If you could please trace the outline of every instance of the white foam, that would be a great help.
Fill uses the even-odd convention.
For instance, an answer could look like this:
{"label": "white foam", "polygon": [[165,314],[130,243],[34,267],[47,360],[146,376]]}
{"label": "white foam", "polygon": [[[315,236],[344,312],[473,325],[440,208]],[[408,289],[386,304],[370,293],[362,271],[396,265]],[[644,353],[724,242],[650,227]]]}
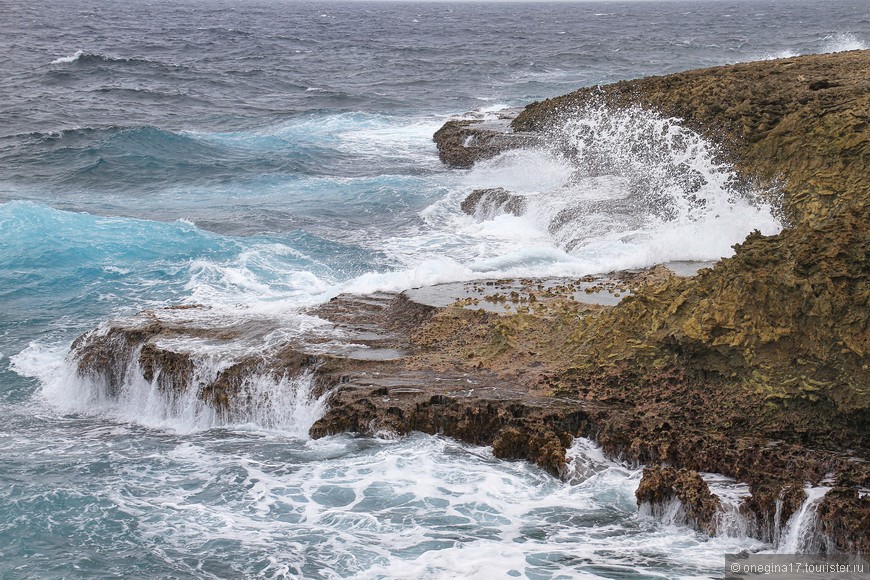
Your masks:
{"label": "white foam", "polygon": [[785,49],[774,52],[768,53],[764,53],[748,59],[750,61],[773,60],[791,58],[799,56],[799,53],[793,50]]}
{"label": "white foam", "polygon": [[435,147],[431,137],[440,127],[443,120],[439,117],[425,117],[408,119],[379,116],[373,116],[366,123],[356,123],[336,133],[340,141],[338,149],[359,155],[369,155],[381,158],[393,156],[423,160],[423,154],[427,154],[425,159],[431,163],[435,162],[434,156],[430,156]]}
{"label": "white foam", "polygon": [[652,504],[648,502],[642,503],[639,507],[639,513],[641,517],[652,519],[666,526],[673,527],[683,527],[688,525],[688,518],[683,504],[681,500],[674,495],[665,503]]}
{"label": "white foam", "polygon": [[[678,121],[636,108],[615,112],[604,107],[587,107],[569,119],[553,136],[554,142],[579,163],[579,171],[557,195],[540,196],[536,204],[539,218],[548,219],[557,241],[578,257],[585,256],[597,262],[607,261],[611,269],[651,266],[656,263],[681,260],[694,261],[714,260],[733,254],[731,246],[755,228],[767,235],[778,232],[782,225],[772,216],[771,207],[736,189],[736,179],[730,167],[717,161],[718,150],[696,133],[682,126]],[[560,212],[570,212],[570,219],[560,218]]]}
{"label": "white foam", "polygon": [[[282,284],[249,280],[250,270],[240,265],[222,265],[197,294],[197,300],[213,301],[217,298],[208,294],[216,283],[239,293],[227,292],[224,303],[287,299],[299,303],[328,299],[338,293],[404,289],[417,286],[486,277],[529,276],[570,276],[646,267],[669,261],[712,261],[733,254],[732,246],[754,229],[770,235],[782,228],[767,205],[735,189],[731,168],[716,162],[717,149],[675,121],[636,110],[619,113],[592,107],[569,121],[548,149],[510,151],[455,177],[445,175],[449,193],[419,213],[423,224],[412,224],[394,232],[367,232],[360,242],[388,256],[398,267],[386,272],[368,272],[348,281],[325,280],[297,272],[283,274],[299,278]],[[526,196],[529,209],[523,217],[505,215],[482,221],[461,212],[458,205],[471,190],[482,187],[502,187]],[[382,126],[370,130],[357,127],[359,134],[384,131],[387,141],[397,137]],[[196,264],[203,273],[216,265]],[[576,212],[568,219],[561,219],[564,211]],[[690,189],[692,179],[699,180],[697,190]]]}
{"label": "white foam", "polygon": [[572,445],[565,451],[568,461],[563,475],[563,479],[573,485],[586,484],[593,478],[608,474],[612,470],[622,475],[631,474],[632,479],[639,472],[625,463],[614,461],[606,457],[600,446],[592,440],[582,437],[577,437],[572,440]]}
{"label": "white foam", "polygon": [[[348,280],[330,266],[276,244],[258,244],[226,260],[198,259],[190,264],[189,302],[213,305],[227,311],[241,309],[250,312],[275,313],[327,300],[339,293],[395,290],[435,283],[515,276],[574,276],[650,266],[667,261],[713,261],[733,253],[732,246],[755,228],[768,235],[781,229],[767,206],[736,190],[730,168],[716,162],[716,149],[673,119],[666,119],[641,111],[616,112],[594,107],[578,112],[544,148],[509,151],[466,172],[441,171],[417,177],[414,182],[360,184],[353,180],[353,194],[370,187],[382,194],[383,188],[440,190],[446,193],[419,213],[420,221],[374,223],[359,232],[341,231],[342,242],[360,245],[387,257],[389,269],[367,272]],[[443,120],[428,117],[402,118],[356,113],[345,113],[300,119],[256,132],[199,136],[230,141],[239,146],[270,146],[271,140],[309,141],[358,155],[391,156],[405,160],[422,157],[437,165],[430,136]],[[503,215],[481,221],[460,211],[460,203],[474,188],[501,187],[526,196],[528,211],[522,216]],[[341,204],[343,182],[329,180],[304,187],[305,196],[325,189]],[[704,181],[699,191],[689,193],[687,184],[700,175]],[[497,114],[503,105],[494,105],[481,114]]]}
{"label": "white foam", "polygon": [[281,244],[261,244],[242,251],[230,259],[219,262],[203,258],[194,260],[189,264],[190,278],[185,288],[190,292],[187,302],[191,304],[203,304],[226,311],[246,310],[250,314],[270,312],[275,313],[315,302],[318,297],[328,292],[332,285],[329,281],[323,280],[311,271],[300,269],[288,269],[287,258],[296,258],[302,263],[317,264],[317,262],[289,246]]}
{"label": "white foam", "polygon": [[506,110],[511,107],[507,104],[503,103],[494,103],[496,104],[489,105],[485,107],[478,109],[481,113],[495,113]]}
{"label": "white foam", "polygon": [[[204,133],[190,132],[184,133],[195,138],[223,143],[246,148],[266,148],[285,147],[289,142],[293,146],[329,147],[356,157],[374,156],[381,162],[392,159],[415,160],[423,166],[438,167],[436,157],[432,154],[435,147],[431,136],[443,123],[443,118],[439,116],[404,117],[358,112],[346,112],[324,115],[300,117],[291,121],[254,130],[225,133]],[[309,92],[328,92],[326,88],[310,87]]]}
{"label": "white foam", "polygon": [[[475,272],[510,276],[527,259],[525,275],[576,275],[646,267],[669,261],[714,261],[733,254],[732,246],[754,229],[770,235],[782,229],[769,205],[758,200],[755,194],[742,192],[730,167],[716,161],[718,150],[674,119],[666,119],[638,109],[616,112],[600,107],[590,107],[574,114],[552,137],[548,148],[510,151],[474,167],[449,194],[420,213],[428,228],[386,241],[385,250],[401,262],[412,263],[434,249]],[[458,205],[472,189],[500,187],[524,195],[528,208],[523,217],[501,216],[482,222],[458,212]]]}
{"label": "white foam", "polygon": [[855,34],[850,32],[841,32],[827,35],[817,41],[816,49],[804,53],[795,49],[782,49],[772,52],[768,52],[757,54],[746,59],[747,61],[764,60],[771,60],[788,58],[792,58],[800,55],[814,52],[820,54],[833,53],[856,50],[864,50],[868,48],[868,43]]}
{"label": "white foam", "polygon": [[[32,444],[34,449],[46,450],[46,460],[63,448],[65,461],[73,456],[80,472],[88,473],[91,461],[106,477],[73,479],[65,484],[70,493],[98,494],[136,523],[136,537],[170,555],[184,553],[191,571],[204,562],[220,562],[220,575],[250,577],[282,570],[294,577],[399,577],[452,578],[480,571],[479,577],[586,577],[646,574],[708,575],[716,570],[721,553],[757,549],[758,543],[740,539],[708,538],[684,527],[669,526],[637,516],[634,495],[641,471],[607,460],[592,442],[580,439],[571,447],[574,460],[595,465],[594,474],[566,483],[526,463],[495,460],[489,448],[465,446],[444,438],[419,435],[388,440],[337,436],[309,442],[287,438],[287,432],[240,425],[224,427],[219,434],[191,432],[183,438],[108,421],[101,416],[96,420],[67,416],[63,433],[52,432]],[[106,473],[107,455],[112,468]]]}
{"label": "white foam", "polygon": [[575,169],[569,161],[543,149],[511,150],[490,160],[481,161],[475,165],[474,169],[465,176],[464,184],[467,189],[502,187],[517,193],[536,194],[556,190],[568,182]]}
{"label": "white foam", "polygon": [[85,53],[81,50],[77,50],[73,55],[59,58],[54,60],[49,63],[53,65],[60,64],[65,64],[75,62]]}

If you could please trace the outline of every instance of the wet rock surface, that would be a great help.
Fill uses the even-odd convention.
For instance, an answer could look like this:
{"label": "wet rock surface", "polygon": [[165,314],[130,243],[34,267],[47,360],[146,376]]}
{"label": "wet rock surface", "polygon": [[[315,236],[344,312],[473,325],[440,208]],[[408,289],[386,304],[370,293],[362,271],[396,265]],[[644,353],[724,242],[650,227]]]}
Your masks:
{"label": "wet rock surface", "polygon": [[471,168],[476,161],[488,159],[511,149],[534,146],[539,138],[532,133],[511,130],[510,121],[516,116],[516,111],[504,111],[494,119],[482,116],[450,120],[433,135],[441,161],[450,167],[461,168]]}
{"label": "wet rock surface", "polygon": [[655,468],[646,468],[640,485],[636,491],[637,500],[640,505],[647,504],[659,509],[668,505],[675,500],[679,501],[688,523],[694,527],[710,533],[716,533],[716,516],[720,509],[720,500],[710,492],[708,485],[697,471],[682,469],[678,470],[670,467],[657,467]]}
{"label": "wet rock surface", "polygon": [[[144,380],[170,392],[194,391],[198,397],[229,418],[243,393],[244,378],[263,373],[276,378],[310,372],[315,379],[314,397],[330,391],[329,410],[310,430],[313,438],[344,432],[399,435],[415,431],[451,436],[473,444],[491,445],[497,458],[530,460],[557,476],[566,464],[566,450],[576,433],[591,433],[597,417],[609,411],[610,405],[553,397],[535,387],[537,372],[505,374],[505,370],[469,365],[466,354],[438,347],[443,331],[451,332],[461,326],[474,335],[488,328],[503,315],[464,308],[460,297],[469,289],[449,285],[425,296],[454,304],[441,308],[402,294],[342,295],[308,312],[309,317],[289,339],[273,339],[286,323],[280,319],[214,316],[207,307],[188,307],[145,311],[135,316],[108,322],[75,340],[70,355],[80,375],[103,382],[109,395],[117,395],[130,380]],[[568,280],[536,286],[538,308],[556,307],[575,287]],[[486,288],[492,296],[508,288],[525,288],[522,282],[504,281],[497,285],[484,281],[470,284],[471,288]],[[616,282],[603,279],[592,293],[612,287]],[[218,366],[203,364],[208,357],[221,361]],[[576,308],[599,308],[591,303]]]}
{"label": "wet rock surface", "polygon": [[526,212],[527,202],[525,197],[511,192],[503,188],[491,188],[489,189],[476,189],[461,202],[460,207],[464,213],[483,219],[490,219],[502,214],[507,214],[519,216]]}
{"label": "wet rock surface", "polygon": [[[674,498],[681,500],[688,524],[715,533],[718,502],[696,472],[716,471],[749,483],[752,495],[742,508],[756,536],[770,540],[802,503],[804,482],[816,483],[836,473],[841,491],[825,513],[826,531],[843,536],[845,548],[865,545],[859,522],[842,529],[848,510],[867,501],[854,492],[870,480],[860,453],[833,452],[802,445],[789,432],[801,418],[796,414],[792,424],[780,424],[777,432],[792,441],[773,440],[770,433],[748,429],[737,419],[746,409],[739,393],[729,395],[670,366],[653,373],[623,362],[590,374],[574,366],[584,345],[576,339],[578,321],[593,321],[616,308],[597,300],[596,294],[631,296],[676,277],[659,266],[649,271],[618,273],[605,278],[483,281],[368,296],[343,295],[310,311],[313,323],[290,341],[265,342],[283,323],[263,320],[224,324],[203,308],[146,311],[134,317],[108,323],[75,341],[72,354],[81,373],[104,380],[112,393],[120,390],[133,372],[165,389],[195,389],[200,398],[231,416],[234,407],[242,404],[244,378],[257,373],[278,376],[311,372],[316,383],[315,395],[329,393],[327,413],[310,428],[313,438],[344,432],[391,436],[417,431],[454,437],[473,444],[491,445],[495,457],[532,461],[556,476],[566,467],[566,450],[575,436],[594,437],[610,456],[649,465],[638,492],[639,503],[662,504]],[[197,373],[203,340],[209,343],[222,364],[215,374]],[[511,305],[511,309],[480,309],[468,300],[471,295],[494,305]],[[657,465],[679,465],[679,476]]]}
{"label": "wet rock surface", "polygon": [[[691,278],[670,278],[640,287],[615,307],[576,319],[574,333],[565,338],[571,360],[544,379],[555,395],[610,402],[629,408],[625,416],[608,416],[597,437],[607,451],[648,464],[666,463],[680,468],[725,473],[750,484],[752,496],[746,504],[756,536],[767,538],[804,499],[803,485],[831,477],[838,492],[820,502],[824,530],[838,550],[863,551],[867,545],[866,496],[856,490],[868,484],[865,462],[870,444],[870,327],[870,226],[868,220],[870,193],[870,50],[726,66],[589,88],[529,106],[512,121],[513,130],[546,134],[586,107],[639,108],[678,118],[717,144],[745,181],[780,193],[780,207],[791,226],[773,237],[754,233],[736,247],[736,254]],[[529,332],[517,323],[511,325],[516,335]],[[668,494],[675,494],[673,483],[660,483]]]}

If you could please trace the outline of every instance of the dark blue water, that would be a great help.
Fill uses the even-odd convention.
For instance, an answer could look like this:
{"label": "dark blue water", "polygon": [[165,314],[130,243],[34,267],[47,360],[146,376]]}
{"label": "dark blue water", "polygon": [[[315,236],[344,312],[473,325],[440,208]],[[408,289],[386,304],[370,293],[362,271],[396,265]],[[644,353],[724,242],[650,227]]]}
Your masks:
{"label": "dark blue water", "polygon": [[[430,135],[450,116],[475,111],[485,115],[592,84],[734,62],[860,48],[870,43],[870,5],[866,2],[705,1],[536,3],[530,4],[203,1],[110,3],[91,0],[58,3],[3,0],[0,71],[0,413],[0,576],[5,577],[339,577],[572,576],[712,575],[714,554],[759,545],[740,537],[710,539],[639,516],[632,500],[637,472],[598,457],[594,477],[570,486],[526,466],[495,461],[487,451],[424,436],[396,442],[339,437],[311,443],[305,431],[323,407],[304,398],[304,385],[263,382],[256,387],[287,403],[241,425],[224,425],[203,409],[187,414],[147,401],[147,385],[131,384],[127,400],[109,400],[77,378],[64,358],[71,339],[111,317],[174,303],[206,304],[222,316],[268,316],[298,325],[298,309],[346,291],[399,290],[425,283],[520,274],[575,275],[677,260],[716,260],[753,228],[775,232],[779,225],[763,204],[731,195],[728,168],[715,164],[715,149],[671,120],[594,110],[566,125],[563,143],[589,148],[579,135],[595,134],[595,147],[613,161],[614,175],[586,176],[550,150],[514,152],[469,171],[449,171],[439,164]],[[669,199],[667,218],[640,202],[629,212],[589,211],[557,230],[548,226],[563,209],[628,195],[641,175]],[[458,211],[465,194],[480,186],[505,186],[530,197],[530,215],[475,219]],[[707,177],[704,211],[688,206],[662,177],[685,165]],[[653,167],[636,153],[645,147],[663,161]],[[647,134],[681,137],[650,143]]]}

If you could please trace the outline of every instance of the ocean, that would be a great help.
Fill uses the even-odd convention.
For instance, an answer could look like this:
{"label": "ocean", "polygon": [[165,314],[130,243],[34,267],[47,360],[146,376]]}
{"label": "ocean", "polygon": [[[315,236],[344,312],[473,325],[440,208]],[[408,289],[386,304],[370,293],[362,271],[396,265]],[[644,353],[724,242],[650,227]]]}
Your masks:
{"label": "ocean", "polygon": [[[117,398],[83,384],[67,355],[72,340],[108,319],[171,304],[206,304],[214,316],[284,320],[289,333],[300,324],[299,311],[345,292],[395,291],[438,282],[519,276],[576,276],[671,262],[710,262],[727,255],[752,229],[773,234],[783,226],[761,197],[738,187],[710,144],[672,119],[592,108],[565,125],[556,146],[509,152],[464,171],[440,164],[431,135],[450,117],[488,116],[584,86],[722,64],[870,47],[870,4],[863,0],[821,2],[780,0],[515,3],[205,0],[107,2],[103,0],[1,0],[0,77],[0,563],[0,578],[703,578],[721,576],[724,552],[783,549],[748,538],[738,524],[713,538],[638,511],[634,497],[642,467],[605,458],[591,440],[575,440],[568,477],[559,480],[526,463],[496,460],[489,449],[420,434],[399,439],[341,435],[311,441],[306,434],[326,403],[308,398],[304,380],[273,381],[257,386],[278,402],[231,423],[206,410],[162,406],[131,386]],[[529,197],[526,215],[468,216],[459,203],[479,187],[504,187]],[[561,153],[565,147],[606,161],[607,171],[589,171]],[[719,478],[717,485],[731,498],[745,492],[739,484]],[[673,176],[704,179],[690,195]],[[797,521],[785,548],[799,550]]]}

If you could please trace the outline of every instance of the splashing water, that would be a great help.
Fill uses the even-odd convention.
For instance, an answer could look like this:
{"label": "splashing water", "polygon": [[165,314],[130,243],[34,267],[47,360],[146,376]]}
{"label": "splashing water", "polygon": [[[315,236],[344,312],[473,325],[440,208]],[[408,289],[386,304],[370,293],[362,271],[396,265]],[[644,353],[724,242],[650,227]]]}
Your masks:
{"label": "splashing water", "polygon": [[574,269],[599,272],[627,268],[640,268],[674,260],[709,261],[733,254],[732,246],[755,228],[768,235],[778,232],[782,226],[760,194],[747,188],[737,177],[730,165],[721,161],[722,152],[696,132],[683,126],[678,119],[667,118],[639,108],[616,110],[600,105],[590,105],[565,116],[564,121],[549,133],[546,145],[540,150],[511,152],[479,165],[469,177],[473,187],[501,187],[524,196],[527,211],[522,217],[499,216],[502,226],[517,231],[517,222],[532,223],[537,231],[549,236],[552,244],[569,255]]}
{"label": "splashing water", "polygon": [[846,32],[829,35],[824,38],[822,52],[828,53],[832,53],[856,50],[863,50],[868,48],[868,44],[862,40],[855,34]]}
{"label": "splashing water", "polygon": [[711,493],[719,498],[720,506],[715,518],[715,529],[717,535],[738,538],[747,537],[749,529],[749,524],[746,518],[740,511],[744,501],[751,497],[751,493],[748,484],[736,481],[735,479],[714,473],[702,473],[701,475],[707,484]]}
{"label": "splashing water", "polygon": [[805,489],[807,497],[799,508],[789,519],[785,526],[776,553],[786,554],[805,553],[819,553],[824,545],[824,539],[818,529],[818,519],[816,513],[818,506],[831,488],[823,486],[812,487],[808,485]]}
{"label": "splashing water", "polygon": [[[241,385],[233,417],[200,401],[195,386],[170,394],[132,375],[114,395],[98,382],[81,380],[65,357],[71,340],[104,320],[170,304],[209,304],[214,316],[234,316],[251,325],[268,318],[292,339],[294,311],[346,291],[364,292],[483,277],[583,275],[680,259],[716,260],[751,230],[776,231],[780,226],[727,182],[727,167],[714,176],[715,152],[670,144],[681,130],[671,120],[623,119],[612,112],[580,111],[559,146],[507,153],[462,173],[441,167],[430,137],[448,115],[487,104],[487,114],[598,83],[754,59],[860,47],[870,35],[865,0],[800,5],[746,0],[734,3],[628,2],[592,19],[585,3],[531,4],[510,9],[487,3],[322,4],[236,3],[233,10],[203,10],[200,2],[132,3],[119,10],[96,0],[56,3],[11,0],[2,4],[6,21],[0,90],[4,107],[0,155],[0,299],[0,576],[235,577],[530,577],[708,577],[720,573],[721,553],[769,548],[747,538],[707,536],[638,516],[634,494],[640,475],[635,467],[607,461],[591,442],[575,441],[571,481],[559,480],[528,464],[496,460],[489,449],[417,434],[393,441],[344,435],[313,441],[303,435],[322,408],[306,377],[253,375]],[[475,188],[500,186],[529,198],[529,212],[478,221],[460,211],[460,202]],[[220,367],[219,352],[196,350],[197,368],[203,382]],[[651,137],[662,154],[621,150],[620,136],[639,144]],[[681,160],[706,178],[701,192],[691,192],[696,174],[680,166]],[[599,141],[580,142],[589,129]]]}
{"label": "splashing water", "polygon": [[42,397],[54,407],[67,412],[98,414],[144,426],[186,433],[224,427],[249,426],[253,428],[278,431],[295,438],[307,439],[309,429],[325,412],[328,393],[314,397],[315,378],[311,372],[303,372],[296,376],[255,373],[245,376],[226,406],[218,406],[201,398],[200,385],[213,383],[218,374],[233,362],[223,355],[195,357],[193,375],[188,384],[167,388],[161,385],[159,368],[150,382],[144,378],[139,362],[140,347],[132,350],[128,361],[116,361],[120,370],[120,386],[113,387],[101,376],[82,376],[77,369],[77,362],[73,356],[63,358],[59,356],[62,347],[47,347],[39,343],[34,343],[12,359],[12,368],[22,376],[38,378],[42,383]]}

